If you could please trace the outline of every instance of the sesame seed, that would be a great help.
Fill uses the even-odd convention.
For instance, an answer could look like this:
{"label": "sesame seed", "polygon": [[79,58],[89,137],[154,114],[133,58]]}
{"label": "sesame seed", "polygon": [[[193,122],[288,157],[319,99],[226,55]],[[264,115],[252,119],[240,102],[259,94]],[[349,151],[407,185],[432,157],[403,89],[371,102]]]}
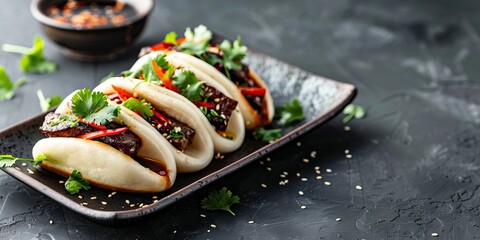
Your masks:
{"label": "sesame seed", "polygon": [[327,186],[330,186],[331,184],[332,183],[327,181],[323,183]]}
{"label": "sesame seed", "polygon": [[297,172],[296,175],[298,177],[302,176],[301,175],[301,174]]}
{"label": "sesame seed", "polygon": [[156,203],[160,200],[154,200],[153,203]]}
{"label": "sesame seed", "polygon": [[60,184],[64,184],[65,182],[62,180],[59,181]]}
{"label": "sesame seed", "polygon": [[261,187],[266,188],[267,188],[267,185],[262,183],[261,186]]}
{"label": "sesame seed", "polygon": [[358,190],[362,190],[362,187],[359,185],[357,185],[356,188]]}
{"label": "sesame seed", "polygon": [[214,102],[220,102],[220,98],[216,98],[215,97]]}
{"label": "sesame seed", "polygon": [[351,127],[349,126],[344,126],[344,131],[348,131],[347,132],[351,130]]}
{"label": "sesame seed", "polygon": [[303,159],[302,161],[305,163],[309,163],[311,161],[308,159]]}
{"label": "sesame seed", "polygon": [[79,200],[80,199],[83,199],[83,196],[82,195],[78,195]]}
{"label": "sesame seed", "polygon": [[210,233],[211,230],[209,229],[208,228],[207,233]]}
{"label": "sesame seed", "polygon": [[100,203],[103,205],[107,205],[107,202],[103,201]]}
{"label": "sesame seed", "polygon": [[281,186],[285,185],[285,182],[283,181],[281,181],[280,180],[279,185],[283,185]]}
{"label": "sesame seed", "polygon": [[301,146],[301,142],[297,142],[297,146]]}
{"label": "sesame seed", "polygon": [[269,162],[272,160],[270,159],[272,158],[268,157],[265,159]]}
{"label": "sesame seed", "polygon": [[327,173],[331,173],[332,171],[332,169],[327,168],[326,171]]}
{"label": "sesame seed", "polygon": [[304,192],[302,191],[297,192],[299,193],[299,195],[303,196],[304,194]]}
{"label": "sesame seed", "polygon": [[175,234],[177,231],[178,230],[174,230],[173,233]]}
{"label": "sesame seed", "polygon": [[215,108],[215,110],[219,111],[220,109],[220,105],[218,103]]}
{"label": "sesame seed", "polygon": [[86,202],[81,203],[80,205],[84,206],[88,206],[88,203]]}
{"label": "sesame seed", "polygon": [[285,178],[287,176],[283,174],[280,174],[280,176],[281,178]]}
{"label": "sesame seed", "polygon": [[24,167],[27,166],[27,163],[22,163],[22,167],[23,165]]}
{"label": "sesame seed", "polygon": [[321,179],[324,177],[320,176],[316,176],[316,179],[320,180]]}
{"label": "sesame seed", "polygon": [[435,232],[430,234],[432,235],[430,236],[434,237],[438,237],[439,235],[439,234]]}
{"label": "sesame seed", "polygon": [[130,204],[130,200],[126,199],[128,200],[125,200],[125,202],[126,204]]}
{"label": "sesame seed", "polygon": [[341,218],[336,218],[335,220],[338,222],[342,221],[341,220]]}
{"label": "sesame seed", "polygon": [[15,169],[20,171],[21,169],[19,167],[15,167]]}
{"label": "sesame seed", "polygon": [[285,182],[284,183],[286,184],[290,181],[287,179],[283,181]]}
{"label": "sesame seed", "polygon": [[349,149],[346,149],[344,152],[345,154],[349,154],[350,153]]}
{"label": "sesame seed", "polygon": [[97,198],[98,197],[94,196],[89,199],[93,200],[96,200]]}
{"label": "sesame seed", "polygon": [[204,214],[200,214],[200,217],[205,218],[206,218],[206,215]]}
{"label": "sesame seed", "polygon": [[132,208],[136,205],[134,204],[133,204],[128,205]]}
{"label": "sesame seed", "polygon": [[267,172],[268,171],[271,171],[273,169],[270,167],[266,167]]}
{"label": "sesame seed", "polygon": [[306,178],[301,178],[301,181],[305,181],[304,182],[309,180]]}
{"label": "sesame seed", "polygon": [[263,161],[259,161],[260,164],[263,165],[264,165],[264,162]]}
{"label": "sesame seed", "polygon": [[320,170],[316,170],[315,173],[317,174],[321,174],[321,171]]}
{"label": "sesame seed", "polygon": [[352,157],[352,155],[351,154],[347,154],[345,157],[348,159],[351,159]]}
{"label": "sesame seed", "polygon": [[138,205],[140,206],[138,207],[143,207],[145,205],[142,203]]}
{"label": "sesame seed", "polygon": [[303,209],[306,209],[306,206],[303,205],[299,208]]}
{"label": "sesame seed", "polygon": [[214,224],[209,225],[213,228],[214,228],[218,227]]}
{"label": "sesame seed", "polygon": [[53,220],[49,220],[49,224],[53,224]]}
{"label": "sesame seed", "polygon": [[283,174],[287,176],[288,174],[288,172],[284,171]]}
{"label": "sesame seed", "polygon": [[117,192],[112,192],[111,195],[113,196],[117,194]]}
{"label": "sesame seed", "polygon": [[249,224],[253,224],[255,222],[251,220],[252,221],[248,221]]}
{"label": "sesame seed", "polygon": [[310,154],[310,157],[315,158],[317,153],[316,151],[312,151]]}
{"label": "sesame seed", "polygon": [[156,196],[152,196],[152,199],[157,199],[159,197],[155,195]]}
{"label": "sesame seed", "polygon": [[108,198],[111,198],[112,196],[112,194],[110,194],[109,193]]}
{"label": "sesame seed", "polygon": [[35,173],[31,170],[27,168],[28,173],[32,175]]}
{"label": "sesame seed", "polygon": [[320,170],[320,167],[319,166],[315,166],[314,170],[315,169],[316,170]]}

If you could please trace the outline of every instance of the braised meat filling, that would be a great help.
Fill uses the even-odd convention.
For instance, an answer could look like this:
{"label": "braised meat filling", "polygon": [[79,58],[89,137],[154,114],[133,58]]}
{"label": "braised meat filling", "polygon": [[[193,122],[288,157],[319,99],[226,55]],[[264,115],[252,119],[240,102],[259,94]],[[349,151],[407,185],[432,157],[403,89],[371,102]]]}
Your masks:
{"label": "braised meat filling", "polygon": [[[56,113],[47,114],[43,123],[39,129],[41,133],[49,137],[76,137],[88,133],[98,131],[96,128],[82,122],[75,122],[71,119],[65,118],[69,115],[64,115]],[[93,140],[105,143],[132,157],[136,156],[137,152],[141,145],[141,139],[131,131],[127,130],[127,131],[115,135],[95,138]],[[115,123],[110,123],[108,127],[110,129],[123,127]]]}
{"label": "braised meat filling", "polygon": [[210,86],[205,85],[204,91],[206,96],[209,96],[207,102],[211,104],[212,108],[210,109],[203,108],[202,111],[206,116],[210,123],[214,126],[217,131],[225,131],[232,113],[235,109],[238,103],[238,102],[226,96],[222,93],[216,89]]}

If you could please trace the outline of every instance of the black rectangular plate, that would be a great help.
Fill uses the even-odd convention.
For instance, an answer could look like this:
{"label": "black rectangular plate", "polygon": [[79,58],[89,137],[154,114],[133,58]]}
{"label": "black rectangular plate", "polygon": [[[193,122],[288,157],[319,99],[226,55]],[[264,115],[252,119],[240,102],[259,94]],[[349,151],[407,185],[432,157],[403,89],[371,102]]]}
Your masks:
{"label": "black rectangular plate", "polygon": [[[263,78],[270,90],[276,106],[280,106],[295,98],[299,100],[304,110],[305,120],[288,127],[282,129],[283,137],[272,143],[266,144],[254,139],[249,132],[242,147],[235,152],[227,154],[221,159],[214,159],[208,167],[196,173],[184,174],[179,174],[174,185],[170,190],[156,194],[139,194],[117,193],[97,188],[81,192],[80,196],[68,194],[63,185],[64,178],[44,170],[35,168],[30,164],[23,166],[18,162],[14,167],[2,169],[7,173],[31,187],[37,190],[66,207],[93,220],[111,225],[120,224],[139,219],[150,214],[159,212],[164,208],[200,189],[207,184],[227,175],[252,162],[327,121],[340,112],[356,96],[356,89],[353,85],[330,80],[310,73],[276,59],[254,51],[249,51],[246,63]],[[28,157],[34,144],[43,137],[37,129],[43,123],[44,113],[24,122],[0,132],[0,154],[7,153],[17,156]]]}

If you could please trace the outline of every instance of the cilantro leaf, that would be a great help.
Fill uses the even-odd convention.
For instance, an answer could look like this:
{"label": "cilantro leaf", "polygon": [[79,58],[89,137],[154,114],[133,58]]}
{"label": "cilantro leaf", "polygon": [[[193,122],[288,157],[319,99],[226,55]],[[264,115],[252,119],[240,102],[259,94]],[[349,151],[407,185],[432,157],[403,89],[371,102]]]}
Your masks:
{"label": "cilantro leaf", "polygon": [[[148,82],[158,85],[160,85],[164,83],[159,78],[155,72],[151,62],[152,60],[153,59],[149,59],[142,67],[139,71],[133,73],[129,76],[138,77],[142,74],[143,74],[143,79]],[[173,75],[173,68],[166,59],[164,54],[158,54],[154,59],[158,66],[164,70],[168,70],[166,74],[170,77],[172,73]]]}
{"label": "cilantro leaf", "polygon": [[212,33],[207,27],[203,25],[198,25],[193,31],[188,27],[185,32],[184,35],[187,42],[206,42],[210,41],[212,37]]}
{"label": "cilantro leaf", "polygon": [[4,101],[9,100],[13,97],[15,93],[15,89],[24,84],[26,80],[23,78],[19,80],[14,83],[11,80],[9,76],[6,72],[3,66],[0,66],[0,101]]}
{"label": "cilantro leaf", "polygon": [[235,213],[230,209],[231,205],[236,204],[234,203],[239,203],[240,199],[237,195],[233,195],[232,192],[225,187],[224,187],[218,191],[213,191],[209,193],[207,197],[204,198],[201,202],[202,207],[203,209],[212,210],[224,210],[230,213],[235,217]]}
{"label": "cilantro leaf", "polygon": [[246,46],[242,46],[242,44],[240,36],[238,36],[236,40],[232,44],[229,40],[224,40],[220,45],[220,49],[222,50],[223,56],[223,63],[224,67],[230,70],[240,70],[242,67],[241,61],[245,56],[247,51],[247,47]]}
{"label": "cilantro leaf", "polygon": [[72,104],[72,112],[77,116],[82,117],[86,117],[94,113],[107,106],[108,104],[106,96],[101,92],[92,92],[89,88],[85,88],[80,90],[75,93],[71,100]]}
{"label": "cilantro leaf", "polygon": [[120,107],[118,106],[106,106],[99,111],[91,114],[85,117],[83,121],[89,122],[93,122],[96,124],[101,125],[105,125],[109,122],[111,122],[114,118],[118,116],[120,112]]}
{"label": "cilantro leaf", "polygon": [[48,160],[46,156],[43,154],[38,155],[36,158],[19,158],[9,154],[2,154],[4,155],[0,155],[0,167],[12,167],[15,162],[19,160],[34,162],[34,167],[41,162],[44,161]]}
{"label": "cilantro leaf", "polygon": [[257,128],[253,133],[253,135],[255,139],[259,139],[265,142],[270,142],[274,141],[282,136],[281,129],[271,129],[267,130],[263,128]]}
{"label": "cilantro leaf", "polygon": [[276,115],[279,116],[278,124],[285,126],[304,119],[304,115],[303,110],[298,100],[294,99],[291,103],[287,103],[283,106],[280,107],[276,109]]}
{"label": "cilantro leaf", "polygon": [[19,63],[21,70],[25,72],[36,73],[46,73],[53,72],[57,70],[57,64],[44,58],[43,49],[44,51],[44,42],[40,36],[36,36],[34,39],[32,48],[28,48],[20,46],[8,44],[4,44],[2,47],[3,50],[7,52],[19,53],[23,55]]}
{"label": "cilantro leaf", "polygon": [[79,171],[75,170],[73,170],[67,181],[65,183],[65,189],[72,195],[78,193],[81,189],[86,190],[90,189],[89,182],[85,180],[84,180],[82,175]]}
{"label": "cilantro leaf", "polygon": [[358,105],[350,104],[344,108],[343,113],[347,115],[343,120],[344,123],[346,123],[353,119],[353,118],[358,119],[363,118],[366,114],[366,112],[364,108]]}
{"label": "cilantro leaf", "polygon": [[127,108],[135,112],[137,112],[145,119],[153,116],[153,114],[152,107],[150,103],[146,103],[145,99],[141,100],[143,101],[138,101],[138,100],[134,98],[130,98],[124,102],[123,103],[122,105]]}
{"label": "cilantro leaf", "polygon": [[184,53],[191,54],[195,55],[200,56],[206,52],[207,52],[208,46],[208,42],[192,42],[186,41],[182,43],[179,46]]}
{"label": "cilantro leaf", "polygon": [[175,45],[178,43],[176,42],[177,36],[176,32],[172,32],[174,31],[170,32],[165,36],[164,42],[168,44],[171,44]]}
{"label": "cilantro leaf", "polygon": [[40,89],[38,90],[37,91],[37,97],[38,97],[40,102],[40,106],[42,110],[42,112],[45,112],[52,108],[57,106],[62,102],[62,98],[61,97],[57,95],[52,97],[46,98],[44,97],[43,93]]}
{"label": "cilantro leaf", "polygon": [[201,100],[203,96],[204,92],[203,89],[203,85],[195,76],[193,72],[186,70],[184,71],[178,72],[172,79],[173,84],[180,90],[181,95],[185,96],[188,99],[193,102],[197,102]]}

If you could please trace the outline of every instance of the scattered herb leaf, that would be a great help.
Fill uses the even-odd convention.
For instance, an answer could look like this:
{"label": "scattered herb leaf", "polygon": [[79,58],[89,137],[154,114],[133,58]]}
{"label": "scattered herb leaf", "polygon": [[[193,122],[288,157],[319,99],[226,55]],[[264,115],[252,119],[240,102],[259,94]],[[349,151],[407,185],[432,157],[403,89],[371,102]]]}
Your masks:
{"label": "scattered herb leaf", "polygon": [[45,112],[52,108],[57,106],[62,102],[62,98],[61,97],[57,95],[47,98],[45,98],[43,93],[40,89],[38,90],[37,91],[37,96],[39,100],[41,109],[42,109],[42,112]]}
{"label": "scattered herb leaf", "polygon": [[145,119],[149,117],[152,117],[153,115],[152,107],[150,103],[146,103],[145,99],[144,99],[141,101],[138,100],[134,98],[129,98],[129,99],[125,101],[122,105],[127,108],[135,112],[137,112]]}
{"label": "scattered herb leaf", "polygon": [[13,83],[8,75],[5,70],[3,66],[0,66],[0,101],[4,101],[9,100],[13,97],[15,93],[15,89],[24,84],[26,80],[23,78]]}
{"label": "scattered herb leaf", "polygon": [[274,141],[282,136],[281,129],[271,129],[257,128],[253,133],[253,135],[255,139],[259,139],[265,142],[269,142]]}
{"label": "scattered herb leaf", "polygon": [[363,118],[366,114],[366,112],[364,108],[358,105],[350,104],[343,109],[343,113],[347,115],[347,116],[343,118],[343,123],[346,123],[353,119],[353,118],[358,119]]}
{"label": "scattered herb leaf", "polygon": [[0,167],[11,167],[17,161],[28,161],[33,162],[34,166],[34,167],[38,164],[43,161],[47,161],[47,157],[43,154],[38,155],[36,158],[19,158],[9,154],[2,154],[4,155],[0,155]]}
{"label": "scattered herb leaf", "polygon": [[21,46],[13,45],[4,43],[2,47],[3,51],[23,54],[23,55],[19,63],[21,70],[25,72],[36,73],[48,73],[53,72],[57,70],[57,64],[44,58],[43,49],[44,51],[44,42],[40,36],[36,36],[34,39],[32,48],[28,48]]}
{"label": "scattered herb leaf", "polygon": [[239,203],[240,199],[237,195],[233,195],[232,192],[225,187],[223,187],[223,188],[217,191],[213,191],[208,194],[201,202],[201,204],[203,209],[212,210],[224,210],[230,213],[235,217],[235,213],[230,209],[231,205],[236,204],[234,203]]}
{"label": "scattered herb leaf", "polygon": [[304,119],[304,115],[303,110],[298,100],[297,99],[293,99],[292,103],[287,103],[284,105],[276,109],[276,115],[279,117],[278,122],[280,125],[285,126]]}
{"label": "scattered herb leaf", "polygon": [[89,182],[85,180],[84,180],[82,175],[79,171],[75,170],[73,170],[67,181],[65,183],[65,189],[72,195],[78,193],[81,189],[86,190],[90,189]]}

